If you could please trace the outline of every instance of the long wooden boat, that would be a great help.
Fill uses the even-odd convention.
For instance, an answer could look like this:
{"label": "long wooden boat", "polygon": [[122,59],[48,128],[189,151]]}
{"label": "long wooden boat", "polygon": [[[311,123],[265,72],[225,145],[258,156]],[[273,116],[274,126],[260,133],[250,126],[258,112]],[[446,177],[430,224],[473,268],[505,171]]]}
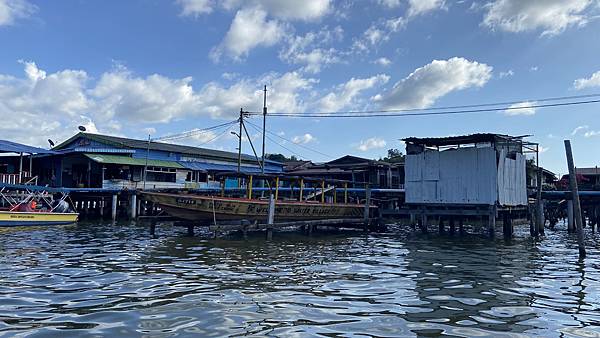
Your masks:
{"label": "long wooden boat", "polygon": [[37,212],[4,211],[0,211],[0,227],[30,226],[47,225],[60,225],[69,224],[77,222],[78,217],[77,213]]}
{"label": "long wooden boat", "polygon": [[[269,202],[265,200],[225,197],[220,197],[185,194],[176,194],[153,192],[143,192],[141,197],[157,204],[171,216],[187,220],[209,222],[227,220],[250,220],[265,221],[268,215]],[[360,204],[328,204],[304,201],[276,201],[275,208],[275,221],[282,221],[332,219],[348,219],[364,217],[365,206]],[[369,207],[376,210],[375,206]]]}

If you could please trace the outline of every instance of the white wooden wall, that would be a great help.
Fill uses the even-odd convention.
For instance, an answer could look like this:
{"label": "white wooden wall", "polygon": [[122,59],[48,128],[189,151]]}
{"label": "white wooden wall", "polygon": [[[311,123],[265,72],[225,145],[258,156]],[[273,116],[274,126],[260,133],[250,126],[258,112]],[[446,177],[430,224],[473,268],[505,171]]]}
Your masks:
{"label": "white wooden wall", "polygon": [[406,203],[443,204],[494,204],[498,201],[503,205],[522,205],[527,203],[525,175],[525,157],[519,154],[515,160],[502,157],[500,168],[496,167],[496,152],[492,147],[479,148],[472,147],[466,148],[452,149],[440,152],[430,150],[420,154],[408,155],[406,161]]}

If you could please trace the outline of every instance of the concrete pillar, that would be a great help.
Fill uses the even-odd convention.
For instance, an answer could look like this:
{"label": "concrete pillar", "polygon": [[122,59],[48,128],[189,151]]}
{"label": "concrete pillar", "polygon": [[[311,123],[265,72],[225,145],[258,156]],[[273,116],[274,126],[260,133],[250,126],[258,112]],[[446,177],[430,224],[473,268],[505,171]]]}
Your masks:
{"label": "concrete pillar", "polygon": [[494,238],[495,234],[496,216],[496,211],[495,207],[496,206],[492,207],[489,213],[488,220],[488,234],[490,238]]}
{"label": "concrete pillar", "polygon": [[[275,204],[275,200],[273,195],[271,193],[269,200],[268,218],[267,223],[268,225],[272,225],[274,222]],[[266,234],[267,240],[271,240],[273,235],[273,228],[268,226],[266,232]]]}
{"label": "concrete pillar", "polygon": [[112,206],[111,214],[112,220],[115,221],[116,221],[117,215],[118,197],[118,195],[117,194],[113,194],[112,199],[112,203],[111,208]]}

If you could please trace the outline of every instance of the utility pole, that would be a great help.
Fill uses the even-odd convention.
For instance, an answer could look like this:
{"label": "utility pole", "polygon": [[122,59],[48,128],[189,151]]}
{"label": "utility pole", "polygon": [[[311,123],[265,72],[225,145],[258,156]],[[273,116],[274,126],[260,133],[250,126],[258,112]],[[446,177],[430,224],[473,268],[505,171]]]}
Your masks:
{"label": "utility pole", "polygon": [[151,137],[149,133],[147,143],[147,149],[145,160],[144,172],[143,179],[143,188],[145,191],[146,186],[147,176],[148,164],[148,160],[150,147]]}
{"label": "utility pole", "polygon": [[265,172],[265,147],[266,127],[266,123],[267,107],[266,103],[267,97],[267,87],[265,84],[264,88],[263,107],[263,125],[262,146],[262,174],[266,173]]}
{"label": "utility pole", "polygon": [[239,123],[239,130],[238,155],[238,166],[237,171],[239,175],[241,172],[241,166],[242,138],[243,117],[244,111],[243,113],[243,108],[240,108]]}
{"label": "utility pole", "polygon": [[578,190],[577,180],[576,175],[576,169],[575,169],[570,140],[564,140],[565,149],[566,153],[567,161],[569,172],[569,184],[572,196],[574,213],[575,222],[577,234],[578,247],[579,251],[579,258],[582,259],[586,257],[586,252],[584,242],[583,226],[583,222]]}

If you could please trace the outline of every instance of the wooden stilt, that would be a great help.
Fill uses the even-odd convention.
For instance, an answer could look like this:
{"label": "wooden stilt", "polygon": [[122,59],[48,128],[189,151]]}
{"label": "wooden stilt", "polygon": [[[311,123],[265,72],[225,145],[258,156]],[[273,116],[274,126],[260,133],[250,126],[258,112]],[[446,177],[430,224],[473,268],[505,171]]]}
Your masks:
{"label": "wooden stilt", "polygon": [[569,183],[572,194],[573,200],[573,204],[575,223],[577,231],[577,235],[579,254],[579,258],[582,259],[586,257],[586,253],[584,241],[582,218],[580,202],[579,198],[575,167],[572,154],[571,144],[569,140],[564,140],[566,154],[569,172]]}
{"label": "wooden stilt", "polygon": [[449,219],[449,234],[453,236],[454,234],[455,236],[455,220],[453,216],[452,215]]}
{"label": "wooden stilt", "polygon": [[465,219],[461,218],[459,220],[459,233],[461,236],[465,235],[464,226],[464,220]]}
{"label": "wooden stilt", "polygon": [[420,225],[422,233],[425,234],[428,232],[427,226],[428,224],[428,218],[426,214],[422,214],[421,219],[421,223]]}
{"label": "wooden stilt", "polygon": [[188,224],[187,227],[187,235],[191,237],[194,236],[194,226],[192,224]]}
{"label": "wooden stilt", "polygon": [[495,234],[496,216],[496,207],[494,206],[493,205],[490,209],[490,210],[488,218],[488,235],[490,238],[494,238]]}
{"label": "wooden stilt", "polygon": [[439,219],[439,223],[438,227],[439,233],[441,236],[444,232],[444,220],[442,216],[440,216]]}
{"label": "wooden stilt", "polygon": [[118,198],[117,194],[113,194],[112,196],[111,213],[112,221],[116,221],[117,213]]}

